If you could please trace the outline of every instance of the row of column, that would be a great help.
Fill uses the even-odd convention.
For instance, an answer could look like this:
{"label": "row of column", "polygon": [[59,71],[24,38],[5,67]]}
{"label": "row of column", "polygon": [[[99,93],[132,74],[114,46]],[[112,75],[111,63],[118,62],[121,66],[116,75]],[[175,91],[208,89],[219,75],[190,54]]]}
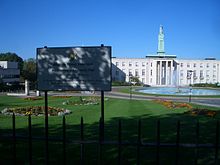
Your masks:
{"label": "row of column", "polygon": [[156,64],[156,85],[171,85],[172,81],[172,61],[157,61]]}

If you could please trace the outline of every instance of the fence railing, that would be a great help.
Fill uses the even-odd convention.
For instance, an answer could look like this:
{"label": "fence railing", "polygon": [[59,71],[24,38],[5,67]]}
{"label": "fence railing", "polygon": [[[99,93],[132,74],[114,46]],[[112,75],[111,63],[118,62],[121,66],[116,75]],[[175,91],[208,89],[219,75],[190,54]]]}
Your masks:
{"label": "fence railing", "polygon": [[198,149],[204,148],[209,149],[214,149],[214,164],[216,165],[218,164],[219,144],[219,121],[216,122],[216,130],[215,141],[212,143],[199,143],[199,131],[200,123],[196,122],[195,143],[180,143],[180,133],[181,125],[180,121],[177,121],[176,130],[176,141],[173,143],[165,143],[161,142],[161,127],[160,120],[157,121],[157,127],[156,142],[144,142],[141,137],[142,135],[141,129],[141,125],[142,121],[138,120],[137,136],[137,140],[133,141],[134,142],[128,141],[122,141],[122,124],[121,120],[118,120],[118,131],[117,140],[105,140],[104,133],[104,120],[101,118],[99,122],[99,138],[96,140],[85,140],[84,122],[81,116],[80,129],[80,140],[72,140],[66,137],[66,118],[67,117],[63,116],[62,121],[62,136],[59,138],[49,137],[48,130],[48,126],[45,127],[45,136],[43,137],[32,136],[32,122],[31,115],[28,116],[28,136],[22,136],[16,134],[16,118],[13,113],[12,120],[12,134],[4,134],[0,135],[0,138],[10,140],[12,141],[12,155],[13,163],[16,164],[17,156],[16,144],[18,140],[24,140],[28,142],[28,159],[29,164],[33,164],[33,159],[32,157],[33,149],[32,145],[33,141],[40,141],[45,142],[45,164],[49,164],[49,145],[48,147],[49,142],[58,142],[62,143],[62,155],[63,159],[62,164],[68,164],[67,159],[67,145],[72,144],[76,144],[80,145],[80,164],[85,164],[85,144],[94,144],[98,146],[99,155],[98,164],[102,164],[102,160],[103,154],[102,147],[106,145],[113,145],[117,146],[118,161],[117,159],[118,164],[122,164],[122,146],[132,146],[137,147],[136,160],[136,164],[140,165],[140,149],[144,147],[148,148],[149,147],[155,147],[156,151],[156,164],[161,164],[160,157],[160,150],[163,148],[175,148],[175,164],[180,164],[180,151],[179,153],[180,148],[193,148],[195,151],[194,160],[194,164],[198,164]]}

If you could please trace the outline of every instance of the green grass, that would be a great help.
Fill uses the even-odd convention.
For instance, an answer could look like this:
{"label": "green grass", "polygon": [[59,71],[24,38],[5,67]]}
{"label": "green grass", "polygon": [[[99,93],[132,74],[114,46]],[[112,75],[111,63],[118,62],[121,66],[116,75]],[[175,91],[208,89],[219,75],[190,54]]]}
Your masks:
{"label": "green grass", "polygon": [[[195,143],[195,124],[198,120],[200,123],[200,143],[213,143],[215,140],[215,123],[220,117],[219,113],[214,118],[202,116],[193,116],[185,114],[186,108],[172,109],[167,108],[160,104],[150,101],[145,101],[114,99],[109,98],[109,99],[105,101],[105,140],[118,140],[118,120],[122,119],[122,139],[135,142],[137,139],[137,127],[138,119],[142,119],[142,140],[145,142],[156,142],[156,128],[157,120],[161,120],[161,141],[174,143],[176,139],[176,124],[179,119],[181,122],[181,136],[180,141],[183,143]],[[64,98],[55,98],[49,97],[49,106],[59,107],[68,109],[72,111],[71,115],[66,116],[67,130],[67,138],[74,140],[80,140],[80,118],[83,117],[85,125],[85,139],[98,140],[98,123],[100,115],[100,105],[93,105],[83,106],[63,105],[62,103],[66,100],[75,100],[79,99],[78,97]],[[44,105],[44,100],[28,101],[22,98],[5,96],[0,96],[0,110],[1,110],[7,107],[18,107],[40,105]],[[49,137],[62,137],[62,117],[57,116],[52,118],[52,115],[49,119]],[[2,157],[0,160],[0,164],[12,164],[11,155],[11,140],[4,140],[0,142],[0,154]],[[50,164],[62,164],[62,143],[50,142]],[[104,160],[102,164],[117,164],[117,146],[109,145],[103,147]],[[18,161],[17,159],[18,164],[28,164],[28,141],[17,141]],[[44,143],[37,141],[33,141],[33,159],[36,164],[44,164]],[[122,149],[123,164],[135,164],[136,160],[136,147],[130,146],[124,146]],[[80,145],[68,145],[67,150],[67,154],[68,164],[79,164],[80,152]],[[44,117],[36,117],[32,116],[32,130],[33,136],[44,136]],[[85,145],[86,164],[97,164],[98,148],[97,150],[97,145]],[[141,160],[142,164],[155,164],[155,148],[141,148]],[[12,121],[11,116],[6,116],[0,115],[0,134],[12,134]],[[28,133],[27,117],[16,116],[16,133],[19,135],[27,135]],[[161,149],[161,161],[165,164],[174,164],[175,158],[175,148],[170,148],[168,149]],[[213,150],[207,150],[199,149],[199,161],[202,164],[213,164]],[[194,149],[181,149],[181,155],[180,159],[184,162],[183,164],[194,164]],[[192,105],[195,107],[205,107],[203,106]],[[216,108],[210,108],[208,109],[220,110]]]}

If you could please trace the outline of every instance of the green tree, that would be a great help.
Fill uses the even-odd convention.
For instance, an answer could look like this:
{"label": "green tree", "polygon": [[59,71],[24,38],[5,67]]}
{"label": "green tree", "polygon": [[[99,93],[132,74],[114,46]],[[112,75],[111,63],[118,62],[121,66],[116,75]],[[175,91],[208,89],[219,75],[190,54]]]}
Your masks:
{"label": "green tree", "polygon": [[7,52],[9,53],[0,53],[0,61],[9,61],[18,62],[18,66],[20,70],[21,69],[23,68],[23,59],[20,57],[15,53]]}
{"label": "green tree", "polygon": [[32,58],[28,58],[30,59],[25,60],[23,66],[22,73],[21,71],[22,77],[23,81],[24,80],[26,79],[30,81],[31,82],[36,82],[36,60]]}
{"label": "green tree", "polygon": [[130,77],[130,82],[134,82],[133,83],[137,84],[141,83],[138,77],[137,77],[134,76]]}

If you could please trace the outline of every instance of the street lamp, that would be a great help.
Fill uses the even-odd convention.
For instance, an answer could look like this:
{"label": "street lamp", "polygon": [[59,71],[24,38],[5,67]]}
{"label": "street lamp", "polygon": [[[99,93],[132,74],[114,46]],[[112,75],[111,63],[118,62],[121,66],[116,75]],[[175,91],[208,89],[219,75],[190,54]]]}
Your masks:
{"label": "street lamp", "polygon": [[132,98],[132,85],[131,80],[132,76],[129,75],[129,79],[130,89],[130,101]]}
{"label": "street lamp", "polygon": [[190,81],[189,88],[189,103],[191,103],[192,87],[191,80],[191,79],[193,71],[191,70],[187,71],[189,72],[189,77]]}

